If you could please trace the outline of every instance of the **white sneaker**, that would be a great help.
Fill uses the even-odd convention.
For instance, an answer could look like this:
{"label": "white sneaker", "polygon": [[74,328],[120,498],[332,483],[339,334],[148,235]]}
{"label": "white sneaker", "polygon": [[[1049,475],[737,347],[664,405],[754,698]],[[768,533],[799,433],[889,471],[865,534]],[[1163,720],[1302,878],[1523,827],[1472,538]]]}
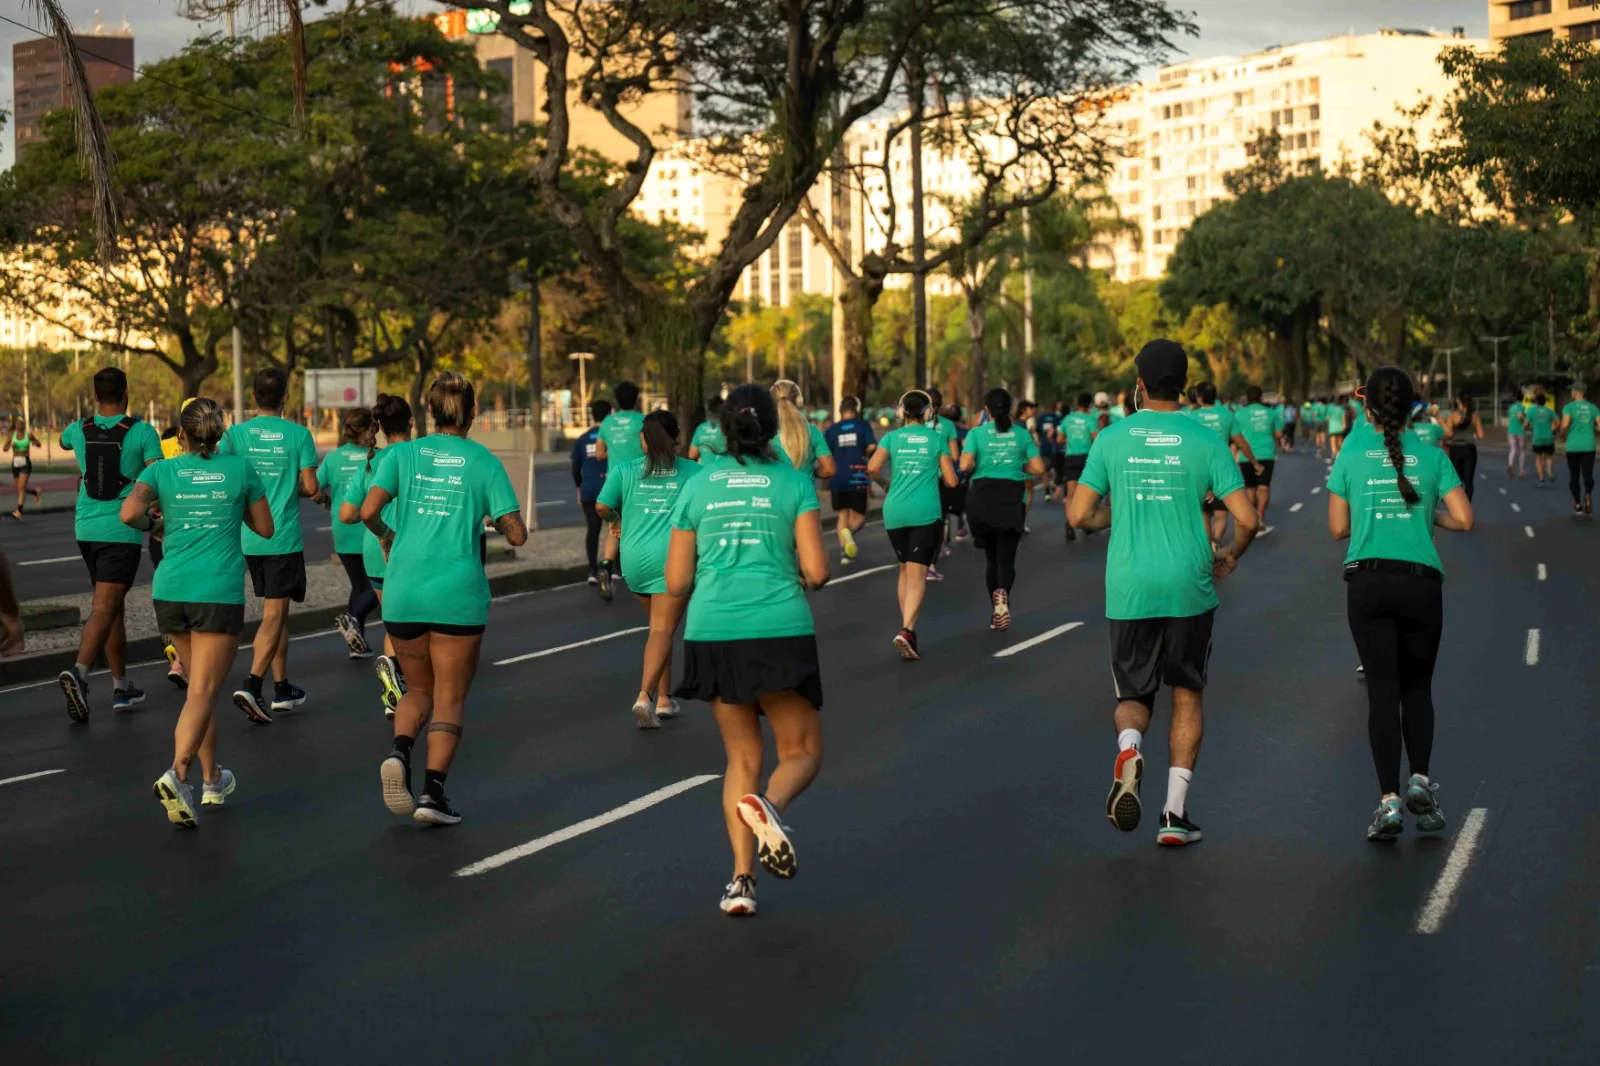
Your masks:
{"label": "white sneaker", "polygon": [[230,770],[223,768],[220,772],[218,783],[214,784],[208,782],[203,784],[202,799],[202,805],[217,806],[225,805],[225,798],[236,790],[236,778]]}
{"label": "white sneaker", "polygon": [[733,881],[726,886],[720,905],[722,912],[731,916],[747,916],[756,914],[755,883],[755,876],[747,874],[735,876]]}
{"label": "white sneaker", "polygon": [[764,796],[748,793],[738,802],[737,809],[741,819],[756,837],[758,845],[758,862],[773,876],[786,879],[794,877],[797,872],[797,858],[786,827],[781,823],[778,812]]}
{"label": "white sneaker", "polygon": [[677,717],[681,709],[679,702],[675,699],[669,698],[668,704],[663,704],[657,703],[655,708],[656,714],[659,719],[668,719]]}
{"label": "white sneaker", "polygon": [[197,819],[193,802],[193,789],[179,779],[175,772],[169,769],[154,784],[153,791],[156,797],[165,809],[168,819],[172,824],[186,828],[197,828]]}
{"label": "white sneaker", "polygon": [[633,704],[632,709],[639,729],[644,730],[661,728],[658,714],[652,700],[646,697],[641,697]]}

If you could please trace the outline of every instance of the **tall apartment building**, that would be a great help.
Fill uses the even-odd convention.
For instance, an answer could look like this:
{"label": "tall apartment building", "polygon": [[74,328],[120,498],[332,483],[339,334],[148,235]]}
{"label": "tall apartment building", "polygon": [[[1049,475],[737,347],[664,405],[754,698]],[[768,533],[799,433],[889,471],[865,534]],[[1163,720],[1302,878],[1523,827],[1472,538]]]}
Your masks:
{"label": "tall apartment building", "polygon": [[[47,112],[71,106],[65,65],[54,38],[41,38],[13,44],[14,112],[14,155],[26,145],[44,139],[39,123]],[[74,39],[81,54],[91,91],[96,91],[108,85],[131,83],[134,79],[134,37],[125,30],[118,34],[77,35]]]}
{"label": "tall apartment building", "polygon": [[1519,39],[1550,40],[1559,37],[1580,41],[1600,41],[1600,0],[1489,0],[1489,35],[1496,41]]}

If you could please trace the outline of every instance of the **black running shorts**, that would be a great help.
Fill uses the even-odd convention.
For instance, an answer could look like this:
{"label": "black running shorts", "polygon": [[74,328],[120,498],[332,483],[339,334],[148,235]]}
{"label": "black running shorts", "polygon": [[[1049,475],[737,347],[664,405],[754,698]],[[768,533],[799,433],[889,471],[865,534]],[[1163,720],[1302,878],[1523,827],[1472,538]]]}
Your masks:
{"label": "black running shorts", "polygon": [[31,457],[27,457],[21,466],[13,465],[11,469],[14,481],[19,480],[22,476],[27,475],[31,476],[33,470]]}
{"label": "black running shorts", "polygon": [[244,626],[244,605],[153,600],[152,604],[159,631],[166,634],[192,632],[240,635]]}
{"label": "black running shorts", "polygon": [[868,492],[864,489],[856,490],[831,491],[831,506],[834,511],[849,510],[865,514],[868,507]]}
{"label": "black running shorts", "polygon": [[913,563],[931,566],[936,559],[943,540],[943,522],[937,522],[922,526],[887,529],[887,533],[897,559],[901,563]]}
{"label": "black running shorts", "polygon": [[1207,685],[1214,610],[1192,617],[1109,620],[1112,670],[1118,701],[1138,701],[1150,706],[1163,684],[1199,691]]}
{"label": "black running shorts", "polygon": [[135,581],[144,550],[143,543],[97,542],[77,541],[80,553],[86,565],[92,584],[104,583],[131,587]]}
{"label": "black running shorts", "polygon": [[1557,447],[1554,444],[1532,445],[1532,452],[1537,456],[1554,456]]}
{"label": "black running shorts", "polygon": [[1053,455],[1050,467],[1055,477],[1058,484],[1065,481],[1066,461],[1067,457],[1064,453],[1058,451]]}
{"label": "black running shorts", "polygon": [[485,630],[485,625],[472,625],[420,622],[395,622],[385,621],[386,633],[391,639],[404,641],[415,640],[432,633],[445,636],[464,637],[481,635]]}
{"label": "black running shorts", "polygon": [[1086,466],[1087,454],[1080,455],[1067,455],[1063,457],[1064,467],[1063,481],[1068,482],[1076,482],[1081,480]]}
{"label": "black running shorts", "polygon": [[273,555],[247,555],[246,560],[252,583],[254,594],[262,599],[288,599],[298,603],[304,602],[307,588],[307,577],[303,552]]}
{"label": "black running shorts", "polygon": [[1258,485],[1264,487],[1270,487],[1272,483],[1275,467],[1275,460],[1269,459],[1259,461],[1264,471],[1257,478]]}
{"label": "black running shorts", "polygon": [[759,699],[764,694],[793,690],[819,711],[824,702],[816,640],[812,635],[722,641],[683,641],[683,675],[673,694],[679,698],[735,704],[760,706]]}

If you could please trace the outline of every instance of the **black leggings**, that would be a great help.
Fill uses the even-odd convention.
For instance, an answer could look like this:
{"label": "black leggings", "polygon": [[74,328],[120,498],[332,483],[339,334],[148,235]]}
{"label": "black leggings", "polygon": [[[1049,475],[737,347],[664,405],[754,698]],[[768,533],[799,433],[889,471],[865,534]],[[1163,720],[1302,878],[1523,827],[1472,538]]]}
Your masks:
{"label": "black leggings", "polygon": [[1449,456],[1469,500],[1473,498],[1476,476],[1476,470],[1478,453],[1475,443],[1460,444],[1452,443],[1448,449]]}
{"label": "black leggings", "polygon": [[[1595,451],[1573,453],[1568,450],[1566,457],[1569,473],[1569,484],[1574,503],[1582,503],[1584,496],[1593,494],[1595,483]],[[1583,486],[1580,493],[1580,480]]]}
{"label": "black leggings", "polygon": [[586,523],[585,546],[590,573],[594,574],[598,568],[598,557],[599,539],[603,523],[596,510],[595,501],[581,501]]}
{"label": "black leggings", "polygon": [[1357,571],[1347,577],[1347,607],[1349,624],[1365,673],[1369,706],[1369,739],[1380,788],[1383,794],[1399,793],[1402,742],[1413,774],[1428,774],[1434,731],[1434,711],[1430,688],[1443,627],[1442,583],[1424,576],[1400,573]]}
{"label": "black leggings", "polygon": [[347,602],[347,613],[364,626],[366,619],[378,605],[378,597],[366,574],[363,555],[359,553],[339,553],[338,556],[349,579],[351,587]]}
{"label": "black leggings", "polygon": [[1015,560],[1022,534],[1018,531],[989,530],[980,536],[979,543],[986,554],[986,582],[991,597],[996,590],[1003,590],[1009,594],[1016,577]]}

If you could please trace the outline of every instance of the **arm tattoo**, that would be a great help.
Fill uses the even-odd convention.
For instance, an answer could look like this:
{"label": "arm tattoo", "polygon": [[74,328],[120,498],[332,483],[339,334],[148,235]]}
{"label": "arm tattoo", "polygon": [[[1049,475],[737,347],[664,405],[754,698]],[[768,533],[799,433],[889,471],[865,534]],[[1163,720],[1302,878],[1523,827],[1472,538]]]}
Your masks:
{"label": "arm tattoo", "polygon": [[516,535],[526,536],[525,524],[519,512],[511,512],[496,520],[494,527],[497,531],[511,539]]}
{"label": "arm tattoo", "polygon": [[153,501],[154,494],[154,487],[145,482],[136,482],[131,493],[133,500],[143,508],[148,508]]}

